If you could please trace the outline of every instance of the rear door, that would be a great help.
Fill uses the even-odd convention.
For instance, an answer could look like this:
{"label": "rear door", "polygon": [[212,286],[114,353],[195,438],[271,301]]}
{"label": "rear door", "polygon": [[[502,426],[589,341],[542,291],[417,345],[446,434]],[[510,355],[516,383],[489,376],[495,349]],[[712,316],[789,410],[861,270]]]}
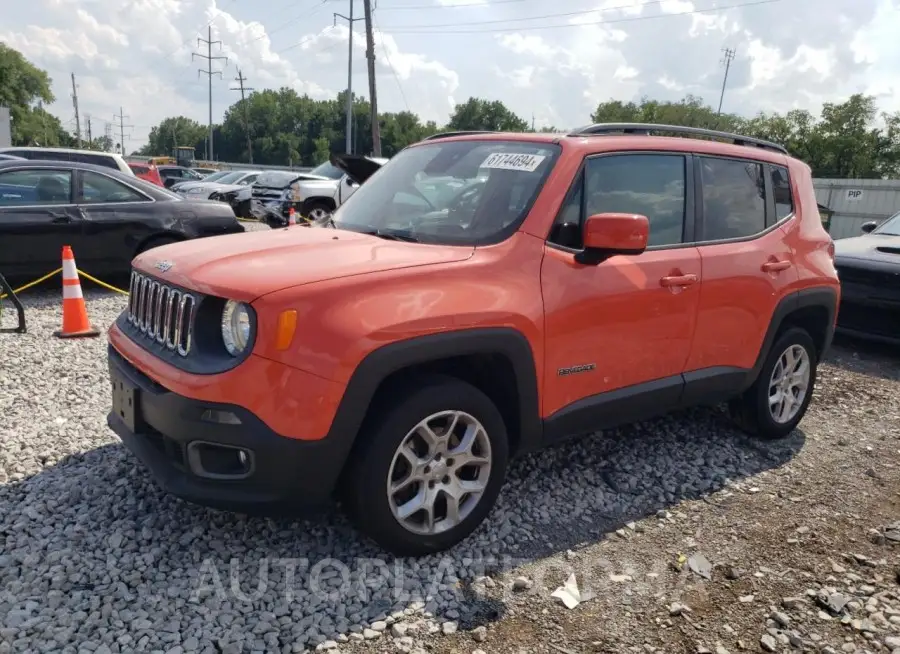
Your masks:
{"label": "rear door", "polygon": [[[697,379],[715,367],[720,378],[719,389],[726,395],[732,391],[722,373],[733,370],[732,381],[738,386],[745,378],[743,374],[754,366],[776,306],[798,276],[792,251],[780,226],[793,216],[793,202],[789,192],[785,197],[780,175],[787,179],[787,168],[753,160],[697,155],[695,159],[698,201],[696,239],[702,262],[703,276],[696,334],[687,366]],[[778,203],[773,192],[773,173],[779,187]]]}
{"label": "rear door", "polygon": [[45,168],[4,169],[0,174],[0,273],[11,276],[46,274],[60,267],[62,246],[71,245],[77,257],[84,243],[83,219],[73,200],[73,179],[71,170],[49,166]]}
{"label": "rear door", "polygon": [[135,188],[112,177],[93,171],[79,170],[78,203],[84,217],[86,258],[96,268],[103,271],[126,271],[138,247],[155,229],[154,200]]}

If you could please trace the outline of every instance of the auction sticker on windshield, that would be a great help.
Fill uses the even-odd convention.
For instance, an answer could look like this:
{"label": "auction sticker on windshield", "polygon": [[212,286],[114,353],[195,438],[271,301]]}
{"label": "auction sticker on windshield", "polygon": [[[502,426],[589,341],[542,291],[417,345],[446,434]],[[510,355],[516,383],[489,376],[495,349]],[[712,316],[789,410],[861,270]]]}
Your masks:
{"label": "auction sticker on windshield", "polygon": [[484,168],[528,172],[534,172],[546,157],[543,155],[538,155],[519,153],[494,153],[489,155],[479,167]]}

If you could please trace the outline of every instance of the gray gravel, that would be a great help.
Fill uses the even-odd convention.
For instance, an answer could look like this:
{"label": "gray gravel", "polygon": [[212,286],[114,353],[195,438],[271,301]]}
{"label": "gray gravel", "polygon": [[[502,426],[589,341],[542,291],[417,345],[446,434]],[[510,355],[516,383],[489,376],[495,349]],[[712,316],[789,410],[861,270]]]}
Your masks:
{"label": "gray gravel", "polygon": [[[674,508],[679,502],[716,491],[751,494],[758,477],[790,460],[804,444],[803,434],[772,445],[757,444],[738,433],[714,411],[696,410],[568,444],[513,464],[503,496],[483,529],[447,555],[417,560],[394,560],[358,536],[336,511],[308,521],[259,520],[195,507],[163,494],[104,424],[109,405],[105,331],[125,305],[126,298],[85,287],[90,318],[105,334],[94,340],[61,340],[51,337],[60,322],[59,291],[36,291],[24,296],[30,327],[27,335],[0,335],[0,652],[272,652],[351,649],[366,641],[385,644],[390,651],[416,652],[433,639],[458,638],[457,630],[471,630],[521,596],[548,597],[556,586],[531,581],[549,556],[577,564],[581,548],[609,533],[622,540],[641,537],[643,516],[660,523],[685,519]],[[483,627],[468,635],[470,650],[488,637]],[[615,584],[628,584],[633,572],[618,569]],[[767,633],[761,645],[782,648],[778,637]]]}

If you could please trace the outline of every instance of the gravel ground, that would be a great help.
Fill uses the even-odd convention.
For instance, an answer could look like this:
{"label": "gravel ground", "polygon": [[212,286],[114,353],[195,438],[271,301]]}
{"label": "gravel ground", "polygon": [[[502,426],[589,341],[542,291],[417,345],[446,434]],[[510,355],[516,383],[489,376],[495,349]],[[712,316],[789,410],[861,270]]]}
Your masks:
{"label": "gravel ground", "polygon": [[[392,559],[358,536],[335,510],[299,522],[252,519],[193,506],[164,495],[104,425],[109,403],[104,336],[84,341],[52,338],[61,321],[59,291],[51,288],[25,294],[30,333],[0,338],[0,652],[299,652],[310,650],[389,652],[683,652],[796,651],[900,654],[900,377],[900,352],[840,342],[821,369],[818,392],[807,417],[793,437],[775,444],[756,443],[734,430],[717,409],[699,409],[573,442],[514,463],[495,512],[472,538],[448,554],[414,561]],[[125,305],[125,298],[84,285],[90,318],[105,331]],[[572,572],[590,598],[571,610],[550,595]],[[13,318],[6,304],[4,327]]]}

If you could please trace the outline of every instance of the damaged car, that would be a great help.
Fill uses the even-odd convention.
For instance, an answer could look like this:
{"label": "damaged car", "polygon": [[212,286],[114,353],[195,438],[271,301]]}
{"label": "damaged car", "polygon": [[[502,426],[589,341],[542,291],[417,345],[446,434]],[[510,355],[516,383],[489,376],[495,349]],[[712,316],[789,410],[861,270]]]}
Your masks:
{"label": "damaged car", "polygon": [[[316,223],[326,220],[337,207],[350,196],[369,175],[386,163],[387,159],[357,155],[332,155],[331,160],[320,165],[308,172],[286,171],[266,171],[260,174],[253,186],[250,212],[252,216],[274,227],[288,225],[290,210]],[[346,169],[349,165],[356,173],[351,175]]]}

